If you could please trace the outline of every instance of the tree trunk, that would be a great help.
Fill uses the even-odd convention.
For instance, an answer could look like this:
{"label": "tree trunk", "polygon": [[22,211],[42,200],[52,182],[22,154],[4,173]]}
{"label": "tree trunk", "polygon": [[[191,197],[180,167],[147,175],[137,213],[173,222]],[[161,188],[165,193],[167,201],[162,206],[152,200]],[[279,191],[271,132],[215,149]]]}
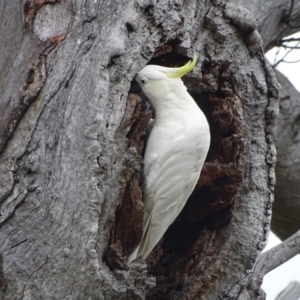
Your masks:
{"label": "tree trunk", "polygon": [[299,31],[300,25],[300,2],[293,0],[254,0],[250,1],[246,0],[229,0],[230,2],[244,7],[251,11],[255,17],[258,23],[258,30],[261,36],[264,43],[264,49],[267,51],[278,44],[281,39],[287,36]]}
{"label": "tree trunk", "polygon": [[[204,1],[124,1],[120,2],[82,1],[31,1],[23,2],[9,1],[0,4],[1,21],[0,50],[1,82],[0,165],[0,251],[2,255],[0,278],[0,296],[4,299],[146,299],[232,299],[249,299],[254,297],[246,288],[258,255],[265,246],[270,224],[270,210],[273,201],[275,152],[274,137],[278,90],[277,79],[262,53],[262,42],[256,28],[256,21],[247,11],[216,0]],[[186,87],[207,116],[210,125],[212,140],[208,156],[199,181],[186,206],[147,261],[147,275],[145,263],[138,260],[129,267],[126,263],[127,257],[139,242],[142,232],[144,178],[142,167],[143,137],[152,112],[133,81],[134,75],[149,62],[169,66],[178,66],[188,61],[195,53],[199,56],[195,70],[185,78]]]}
{"label": "tree trunk", "polygon": [[[299,185],[300,167],[300,141],[299,132],[300,114],[299,93],[284,75],[276,70],[277,77],[281,86],[280,93],[280,106],[275,143],[277,151],[276,176],[275,201],[272,213],[272,230],[283,241],[300,229],[300,189]],[[240,0],[230,0],[230,2],[247,7],[256,17],[258,24],[258,28],[263,40],[266,51],[276,45],[280,45],[280,40],[285,37],[300,30],[300,2],[287,0],[265,1],[258,0],[254,1]]]}
{"label": "tree trunk", "polygon": [[278,120],[278,125],[276,137],[276,145],[278,157],[276,165],[276,179],[275,198],[272,221],[272,230],[283,240],[290,236],[300,229],[300,188],[299,184],[300,170],[300,110],[299,93],[289,81],[287,78],[277,71],[276,74],[281,85],[280,98],[280,112]]}
{"label": "tree trunk", "polygon": [[277,296],[275,300],[298,300],[300,296],[300,283],[296,281],[293,281]]}

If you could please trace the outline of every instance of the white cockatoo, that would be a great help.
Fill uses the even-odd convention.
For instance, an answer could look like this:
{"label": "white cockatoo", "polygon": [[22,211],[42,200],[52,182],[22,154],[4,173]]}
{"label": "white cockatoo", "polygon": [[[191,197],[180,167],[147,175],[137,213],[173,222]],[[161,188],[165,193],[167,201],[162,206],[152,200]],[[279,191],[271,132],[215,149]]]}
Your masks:
{"label": "white cockatoo", "polygon": [[196,63],[196,55],[194,59],[183,66],[178,68],[172,68],[155,65],[147,65],[134,77],[141,87],[143,92],[155,109],[155,116],[154,125],[149,137],[144,159],[144,170],[146,179],[145,208],[142,240],[128,259],[129,263],[137,257],[146,258],[181,211],[199,179],[200,173],[210,145],[210,132],[208,123],[205,116],[188,92],[182,81],[181,77],[191,71]]}

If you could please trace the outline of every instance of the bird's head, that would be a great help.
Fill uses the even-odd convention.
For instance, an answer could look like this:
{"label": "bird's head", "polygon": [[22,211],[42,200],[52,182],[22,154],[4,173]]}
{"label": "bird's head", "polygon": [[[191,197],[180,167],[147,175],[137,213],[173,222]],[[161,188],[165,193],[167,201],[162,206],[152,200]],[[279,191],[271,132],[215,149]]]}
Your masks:
{"label": "bird's head", "polygon": [[155,105],[156,100],[162,97],[170,91],[174,90],[179,84],[180,88],[183,84],[180,78],[192,70],[196,64],[197,58],[195,54],[193,60],[181,67],[176,68],[164,67],[157,65],[148,65],[143,68],[135,77],[135,79],[138,83],[142,89],[147,98]]}

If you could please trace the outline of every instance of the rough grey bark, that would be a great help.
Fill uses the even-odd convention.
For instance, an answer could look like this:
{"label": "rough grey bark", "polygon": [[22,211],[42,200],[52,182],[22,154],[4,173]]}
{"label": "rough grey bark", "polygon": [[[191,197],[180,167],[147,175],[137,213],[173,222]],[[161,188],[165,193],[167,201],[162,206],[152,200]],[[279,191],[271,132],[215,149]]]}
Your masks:
{"label": "rough grey bark", "polygon": [[292,281],[276,298],[275,300],[298,300],[300,296],[300,283],[296,281]]}
{"label": "rough grey bark", "polygon": [[[2,72],[0,79],[1,130],[0,185],[1,212],[0,221],[0,294],[3,299],[141,299],[190,299],[249,299],[254,296],[246,288],[250,280],[257,257],[265,245],[270,224],[270,210],[273,201],[275,156],[274,137],[278,90],[276,78],[262,52],[262,43],[253,18],[248,12],[218,1],[136,1],[33,1],[3,1],[0,5],[0,64]],[[209,155],[196,189],[184,209],[147,262],[150,275],[146,273],[146,263],[139,261],[128,267],[125,260],[141,237],[143,206],[142,200],[143,186],[142,158],[143,138],[151,111],[132,82],[135,74],[148,62],[172,66],[183,65],[195,52],[198,56],[198,63],[194,71],[184,80],[190,92],[206,114],[210,124],[212,139]]]}
{"label": "rough grey bark", "polygon": [[278,44],[281,39],[287,36],[299,31],[300,27],[300,2],[293,0],[273,0],[269,1],[261,0],[255,0],[251,1],[245,0],[229,0],[229,2],[242,6],[246,8],[253,13],[258,23],[258,31],[260,34],[264,43],[264,49],[267,51]]}
{"label": "rough grey bark", "polygon": [[[300,159],[299,153],[300,153],[299,135],[300,97],[299,93],[293,86],[285,76],[276,70],[277,77],[281,86],[280,93],[280,107],[276,138],[275,142],[277,151],[276,176],[275,201],[272,212],[272,229],[282,240],[286,239],[300,229],[300,190],[299,183],[300,171],[299,167]],[[264,48],[267,50],[275,46],[279,40],[287,36],[300,30],[300,2],[291,0],[281,1],[258,1],[230,0],[230,2],[246,7],[253,13],[257,20],[258,24],[258,30],[262,37],[264,44]]]}

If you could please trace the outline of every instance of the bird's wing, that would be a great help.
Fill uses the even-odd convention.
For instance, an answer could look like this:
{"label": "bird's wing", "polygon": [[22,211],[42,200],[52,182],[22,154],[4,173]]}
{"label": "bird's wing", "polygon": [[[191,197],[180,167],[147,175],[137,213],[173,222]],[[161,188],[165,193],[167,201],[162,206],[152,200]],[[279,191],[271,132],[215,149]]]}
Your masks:
{"label": "bird's wing", "polygon": [[194,188],[199,176],[207,151],[207,145],[202,145],[204,141],[197,133],[193,132],[193,128],[185,128],[175,134],[173,139],[169,140],[164,148],[160,147],[159,151],[152,157],[151,164],[147,178],[147,187],[145,201],[144,233],[138,253],[144,258],[148,255],[180,212]]}

